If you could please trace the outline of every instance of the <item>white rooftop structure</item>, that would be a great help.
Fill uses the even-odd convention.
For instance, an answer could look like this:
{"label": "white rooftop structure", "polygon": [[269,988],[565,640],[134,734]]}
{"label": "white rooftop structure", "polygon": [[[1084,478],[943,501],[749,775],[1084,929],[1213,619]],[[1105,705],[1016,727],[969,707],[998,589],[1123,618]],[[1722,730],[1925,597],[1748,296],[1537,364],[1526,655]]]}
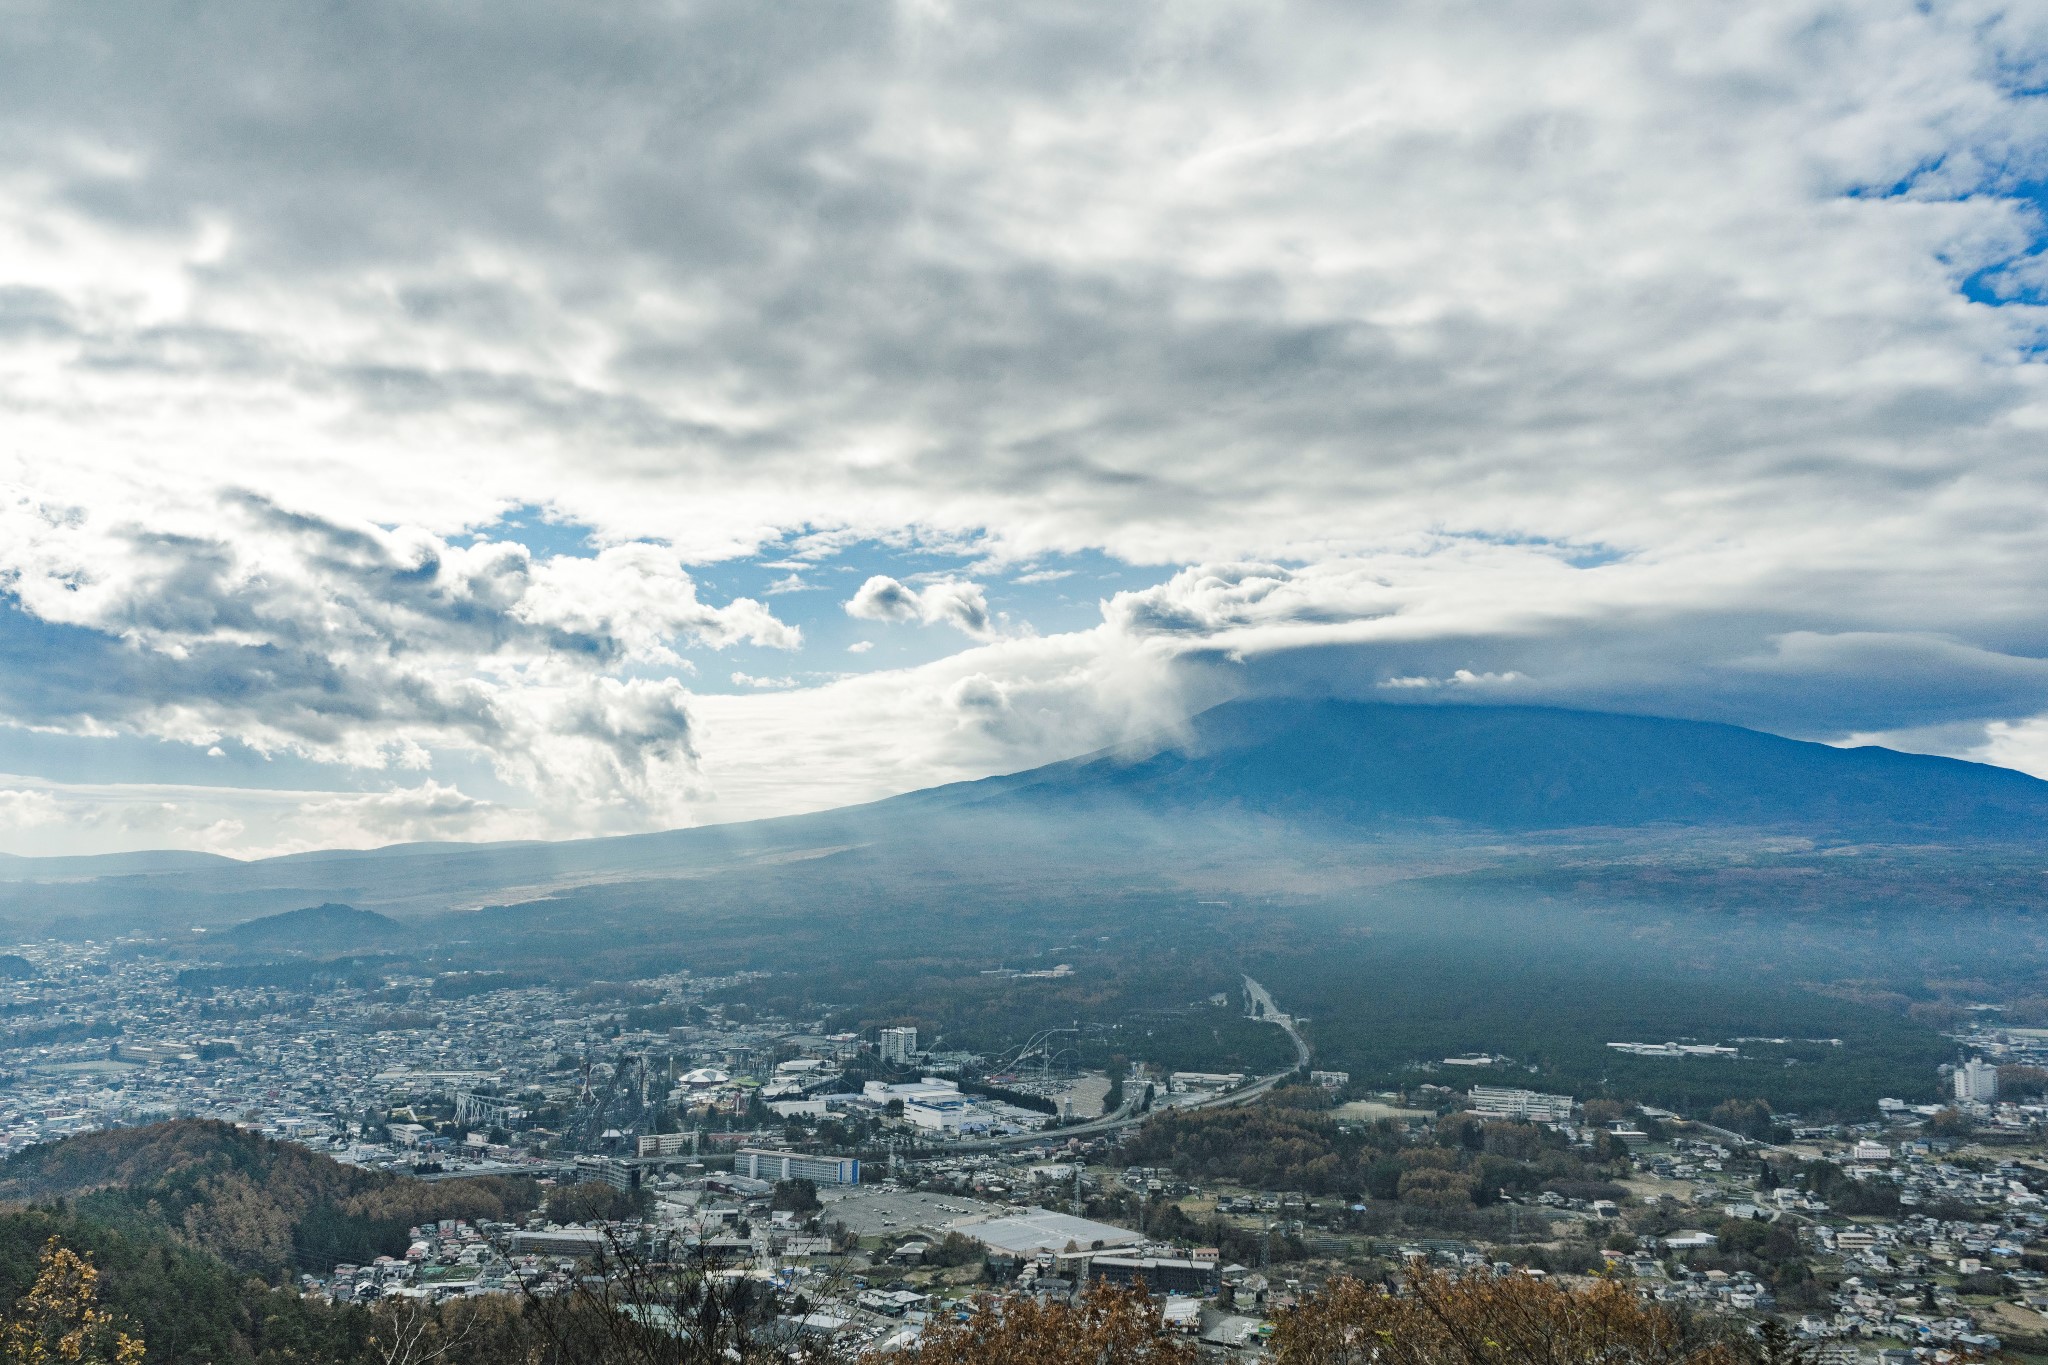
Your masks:
{"label": "white rooftop structure", "polygon": [[1080,1251],[1096,1251],[1137,1245],[1145,1241],[1144,1235],[1132,1230],[1034,1207],[1021,1213],[982,1221],[962,1220],[949,1227],[999,1250],[1020,1256],[1064,1253],[1070,1248]]}

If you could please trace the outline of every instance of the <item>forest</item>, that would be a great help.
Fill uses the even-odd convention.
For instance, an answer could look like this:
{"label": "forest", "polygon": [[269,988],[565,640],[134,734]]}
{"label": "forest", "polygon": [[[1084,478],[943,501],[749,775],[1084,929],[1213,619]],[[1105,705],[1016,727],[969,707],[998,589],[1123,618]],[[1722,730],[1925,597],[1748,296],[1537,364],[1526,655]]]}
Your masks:
{"label": "forest", "polygon": [[171,1239],[162,1228],[135,1227],[124,1232],[59,1203],[48,1208],[0,1212],[0,1304],[16,1303],[36,1281],[39,1255],[50,1239],[91,1257],[101,1276],[101,1301],[145,1341],[145,1365],[273,1365],[309,1361],[372,1365],[368,1314],[339,1311],[237,1271],[218,1258]]}
{"label": "forest", "polygon": [[1318,1104],[1328,1104],[1321,1092],[1299,1087],[1275,1091],[1267,1103],[1242,1108],[1163,1112],[1148,1120],[1124,1147],[1122,1156],[1133,1164],[1169,1167],[1188,1181],[1395,1202],[1415,1211],[1456,1212],[1494,1205],[1503,1193],[1520,1195],[1552,1190],[1571,1198],[1622,1197],[1612,1182],[1628,1169],[1625,1150],[1603,1140],[1589,1153],[1575,1152],[1560,1134],[1533,1124],[1451,1116],[1438,1122],[1428,1137],[1416,1137],[1388,1119],[1366,1124],[1340,1122]]}
{"label": "forest", "polygon": [[339,1261],[368,1262],[380,1254],[403,1255],[408,1229],[430,1219],[505,1220],[522,1216],[539,1202],[533,1182],[495,1177],[429,1183],[338,1164],[293,1144],[275,1142],[215,1121],[179,1120],[140,1128],[112,1129],[29,1148],[0,1163],[0,1200],[53,1207],[60,1200],[73,1214],[116,1233],[202,1251],[239,1273],[276,1283],[294,1271],[326,1271]]}
{"label": "forest", "polygon": [[[1705,947],[1654,953],[1630,936],[1595,933],[1583,919],[1537,914],[1491,922],[1470,908],[1423,925],[1381,922],[1371,933],[1343,935],[1304,917],[1306,932],[1321,928],[1329,940],[1319,954],[1275,954],[1253,969],[1287,1007],[1305,1017],[1319,1067],[1349,1071],[1356,1089],[1402,1089],[1433,1080],[1459,1089],[1481,1083],[1647,1103],[1701,1118],[1723,1101],[1763,1099],[1779,1115],[1867,1117],[1883,1095],[1917,1103],[1933,1099],[1949,1045],[1927,1021],[1827,983],[1757,972],[1740,956]],[[1740,1057],[1657,1058],[1618,1053],[1607,1043],[1689,1041],[1730,1045],[1739,1038]],[[1508,1059],[1493,1068],[1442,1067],[1443,1058],[1481,1053]]]}

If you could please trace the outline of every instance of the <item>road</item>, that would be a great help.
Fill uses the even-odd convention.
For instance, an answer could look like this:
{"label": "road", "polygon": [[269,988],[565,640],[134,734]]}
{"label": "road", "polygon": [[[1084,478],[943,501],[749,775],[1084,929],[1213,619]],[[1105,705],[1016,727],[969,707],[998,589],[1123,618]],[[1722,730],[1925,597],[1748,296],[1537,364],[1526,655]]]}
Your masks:
{"label": "road", "polygon": [[1684,1121],[1692,1128],[1698,1129],[1720,1138],[1738,1148],[1753,1146],[1776,1152],[1787,1153],[1791,1152],[1792,1148],[1757,1139],[1698,1120]]}
{"label": "road", "polygon": [[[1308,1063],[1313,1053],[1294,1020],[1279,1010],[1265,986],[1248,976],[1244,977],[1245,989],[1258,1012],[1254,1016],[1284,1028],[1294,1046],[1297,1061],[1285,1070],[1264,1076],[1237,1090],[1178,1107],[1191,1110],[1238,1106],[1259,1098]],[[1051,1130],[954,1144],[941,1149],[943,1153],[986,1151],[1087,1137],[1120,1130],[1140,1123],[1149,1115],[1138,1110],[1143,1098],[1142,1093],[1128,1095],[1115,1113],[1084,1123]]]}
{"label": "road", "polygon": [[[1297,1051],[1296,1069],[1307,1066],[1312,1055],[1310,1047],[1292,1018],[1278,1009],[1270,994],[1262,984],[1246,975],[1244,979],[1246,991],[1254,1003],[1256,1016],[1277,1024],[1287,1032]],[[1278,1073],[1273,1079],[1277,1079],[1288,1073]]]}

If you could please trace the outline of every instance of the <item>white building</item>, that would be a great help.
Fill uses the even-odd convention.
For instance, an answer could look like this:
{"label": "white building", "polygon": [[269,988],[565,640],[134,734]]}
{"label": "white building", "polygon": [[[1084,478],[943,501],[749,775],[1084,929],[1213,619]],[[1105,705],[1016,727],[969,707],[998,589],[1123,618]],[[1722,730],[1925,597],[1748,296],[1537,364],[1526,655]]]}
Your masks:
{"label": "white building", "polygon": [[1472,1111],[1485,1116],[1554,1122],[1570,1121],[1574,1102],[1570,1096],[1548,1094],[1520,1089],[1486,1086],[1472,1086],[1468,1095]]}
{"label": "white building", "polygon": [[992,1124],[992,1117],[973,1097],[963,1094],[954,1082],[940,1078],[926,1077],[917,1082],[896,1084],[868,1081],[864,1087],[864,1098],[871,1103],[884,1106],[893,1100],[903,1103],[903,1117],[918,1128],[939,1131],[968,1132],[985,1130]]}
{"label": "white building", "polygon": [[780,1181],[802,1178],[809,1179],[818,1184],[856,1185],[859,1181],[859,1163],[855,1159],[759,1149],[742,1149],[735,1157],[735,1173],[759,1180]]}
{"label": "white building", "polygon": [[883,1028],[880,1033],[879,1051],[882,1061],[898,1065],[909,1065],[916,1056],[918,1049],[918,1032],[914,1026]]}
{"label": "white building", "polygon": [[1954,1096],[1958,1102],[1990,1103],[1996,1099],[1998,1091],[1997,1069],[1979,1059],[1972,1059],[1956,1069],[1953,1076]]}

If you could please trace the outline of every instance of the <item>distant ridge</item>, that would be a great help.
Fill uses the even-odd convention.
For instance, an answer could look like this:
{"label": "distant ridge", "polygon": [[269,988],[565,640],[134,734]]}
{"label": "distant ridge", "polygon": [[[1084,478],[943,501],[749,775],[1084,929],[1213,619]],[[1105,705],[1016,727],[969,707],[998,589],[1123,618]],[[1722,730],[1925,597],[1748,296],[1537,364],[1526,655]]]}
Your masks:
{"label": "distant ridge", "polygon": [[314,951],[340,950],[388,944],[407,935],[405,927],[388,916],[342,904],[329,903],[257,918],[238,924],[220,934],[221,939],[245,950],[291,950]]}
{"label": "distant ridge", "polygon": [[35,856],[0,854],[0,881],[60,880],[203,870],[238,865],[238,860],[221,855],[191,850],[156,850],[89,855]]}
{"label": "distant ridge", "polygon": [[1147,859],[1261,857],[1273,826],[1338,843],[1381,836],[1507,838],[1549,830],[1792,834],[1823,842],[1916,845],[1992,843],[2048,847],[2048,783],[2005,768],[1873,748],[1837,749],[1724,724],[1545,708],[1264,699],[1223,704],[1152,740],[1004,776],[963,782],[813,814],[624,836],[551,842],[413,844],[236,862],[198,854],[188,867],[28,880],[0,871],[0,922],[19,934],[110,934],[204,924],[244,951],[348,952],[391,946],[421,917],[539,901],[576,887],[684,878],[765,877],[810,858],[849,857],[891,874],[956,869],[977,858],[1020,876],[1042,859],[1069,875],[1088,865],[1113,873],[1142,848]]}
{"label": "distant ridge", "polygon": [[983,805],[1022,802],[1043,810],[1121,804],[1152,813],[1248,812],[1323,826],[1371,827],[1394,821],[1449,821],[1502,830],[1659,826],[1770,828],[1884,840],[2033,840],[2048,837],[2048,783],[2008,769],[1871,747],[1841,749],[1717,723],[1530,707],[1426,706],[1322,700],[1261,700],[1227,703],[1194,718],[1187,738],[1139,757],[1103,753],[1014,775],[917,794]]}

